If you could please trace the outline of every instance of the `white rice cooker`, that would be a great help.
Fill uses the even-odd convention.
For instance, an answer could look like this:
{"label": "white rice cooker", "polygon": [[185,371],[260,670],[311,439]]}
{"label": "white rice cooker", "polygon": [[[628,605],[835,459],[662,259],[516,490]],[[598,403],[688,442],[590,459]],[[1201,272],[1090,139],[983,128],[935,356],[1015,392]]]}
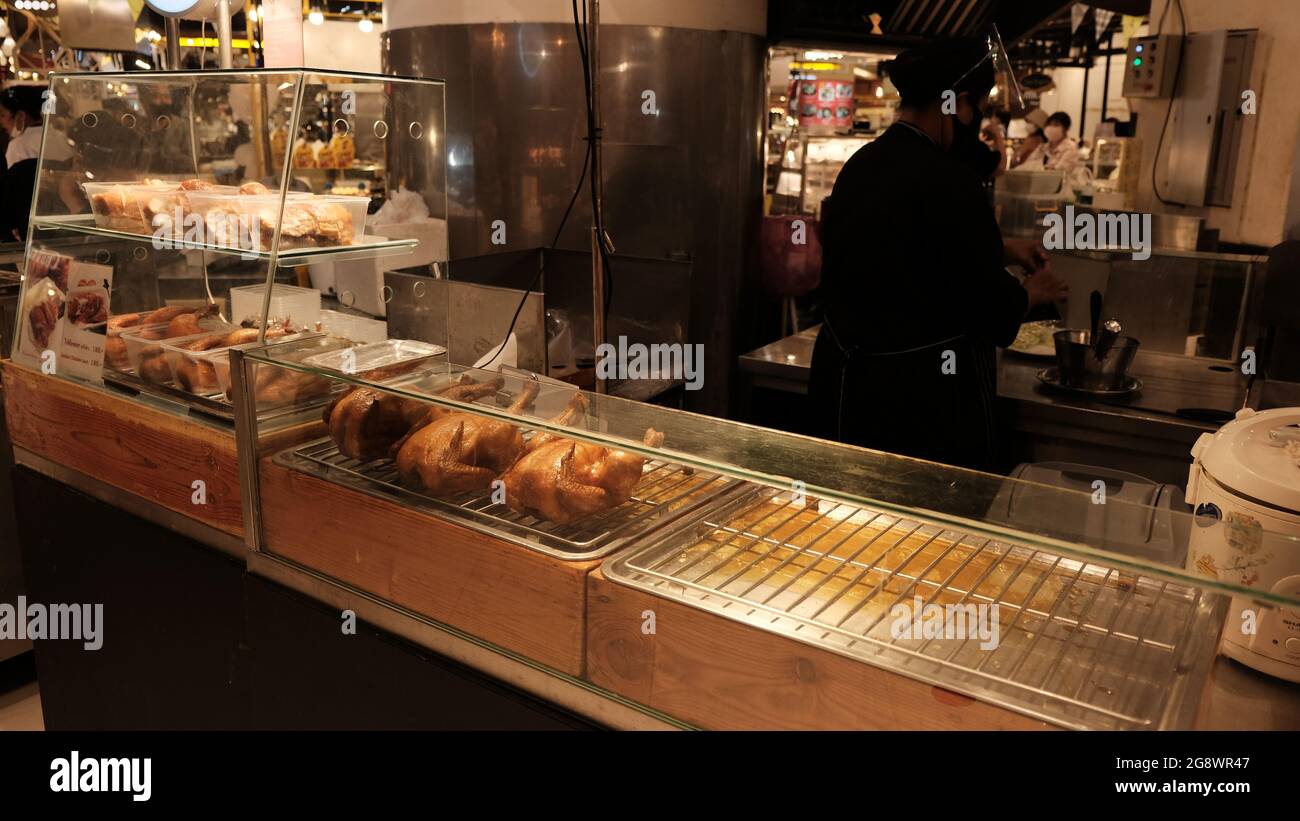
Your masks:
{"label": "white rice cooker", "polygon": [[[1284,408],[1259,412],[1244,409],[1214,434],[1203,434],[1193,446],[1186,499],[1195,512],[1186,565],[1188,570],[1227,583],[1253,587],[1300,600],[1300,408]],[[1259,671],[1300,683],[1300,608],[1254,605],[1246,598],[1233,598],[1219,652]]]}

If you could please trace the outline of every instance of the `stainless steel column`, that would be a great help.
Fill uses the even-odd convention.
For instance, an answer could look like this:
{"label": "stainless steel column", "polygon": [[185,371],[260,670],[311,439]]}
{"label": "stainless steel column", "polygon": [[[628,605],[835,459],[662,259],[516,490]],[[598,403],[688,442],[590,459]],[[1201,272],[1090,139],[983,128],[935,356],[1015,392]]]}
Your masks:
{"label": "stainless steel column", "polygon": [[[762,36],[739,32],[605,23],[600,28],[605,225],[617,248],[611,325],[630,300],[646,314],[670,315],[684,342],[704,344],[705,377],[702,389],[685,395],[688,409],[725,414],[737,351],[735,339],[742,294],[752,279],[762,205],[762,138],[764,121],[766,45]],[[447,80],[449,232],[453,279],[457,260],[549,247],[577,181],[585,152],[586,119],[582,73],[572,22],[427,25],[384,32],[385,71]],[[561,250],[586,254],[592,250],[590,196],[581,195],[558,242]],[[669,304],[654,274],[634,273],[651,265],[690,271],[689,305]],[[492,245],[493,221],[508,225],[506,245]],[[586,315],[591,309],[590,291],[583,290],[582,303],[565,305]],[[654,92],[654,107],[645,102],[646,91]]]}

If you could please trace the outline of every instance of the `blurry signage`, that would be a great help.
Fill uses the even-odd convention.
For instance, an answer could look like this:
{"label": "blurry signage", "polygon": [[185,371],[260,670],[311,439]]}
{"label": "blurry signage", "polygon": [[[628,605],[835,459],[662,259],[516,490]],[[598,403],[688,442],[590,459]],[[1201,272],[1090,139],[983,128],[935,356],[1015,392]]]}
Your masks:
{"label": "blurry signage", "polygon": [[815,79],[798,81],[790,96],[795,103],[795,111],[801,126],[825,126],[833,128],[848,128],[852,126],[854,113],[854,83],[850,81]]}
{"label": "blurry signage", "polygon": [[813,71],[831,71],[839,69],[841,65],[831,62],[792,62],[790,65],[791,69]]}
{"label": "blurry signage", "polygon": [[58,0],[58,19],[61,43],[66,48],[83,50],[133,52],[137,48],[135,34],[135,15],[128,0]]}

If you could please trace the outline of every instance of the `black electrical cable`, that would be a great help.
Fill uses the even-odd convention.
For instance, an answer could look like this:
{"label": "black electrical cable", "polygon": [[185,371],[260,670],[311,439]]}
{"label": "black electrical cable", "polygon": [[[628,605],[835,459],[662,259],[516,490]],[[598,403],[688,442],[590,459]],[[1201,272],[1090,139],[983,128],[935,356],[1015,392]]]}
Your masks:
{"label": "black electrical cable", "polygon": [[[600,255],[602,266],[602,277],[605,288],[603,311],[606,324],[612,302],[614,281],[609,256],[608,239],[604,224],[603,201],[600,189],[602,182],[600,168],[590,177],[593,223],[597,251]],[[594,144],[598,139],[600,130],[596,121],[595,102],[592,95],[593,73],[599,69],[591,64],[590,41],[590,30],[585,3],[582,8],[581,23],[578,22],[578,0],[571,0],[579,40],[584,72],[584,91],[588,122],[588,140]]]}
{"label": "black electrical cable", "polygon": [[[548,252],[554,252],[567,221],[586,182],[593,153],[593,147],[590,130],[592,120],[590,104],[590,77],[587,45],[577,9],[577,0],[572,0],[575,29],[579,54],[582,64],[585,83],[584,95],[587,99],[589,135],[585,138],[586,147],[581,171],[572,195],[559,223]],[[526,290],[515,311],[510,324],[496,353],[483,367],[489,367],[503,352],[528,298],[538,285],[545,268],[545,256],[543,261]]]}
{"label": "black electrical cable", "polygon": [[[1180,37],[1180,48],[1173,80],[1170,100],[1167,106],[1162,127],[1153,158],[1151,177],[1153,192],[1161,204],[1189,207],[1186,203],[1165,199],[1160,192],[1157,181],[1157,173],[1162,149],[1170,119],[1174,100],[1173,97],[1177,92],[1187,41],[1187,25],[1181,0],[1169,0],[1177,6],[1182,30]],[[1164,19],[1169,7],[1168,2],[1162,13],[1157,29],[1157,36],[1162,32]]]}

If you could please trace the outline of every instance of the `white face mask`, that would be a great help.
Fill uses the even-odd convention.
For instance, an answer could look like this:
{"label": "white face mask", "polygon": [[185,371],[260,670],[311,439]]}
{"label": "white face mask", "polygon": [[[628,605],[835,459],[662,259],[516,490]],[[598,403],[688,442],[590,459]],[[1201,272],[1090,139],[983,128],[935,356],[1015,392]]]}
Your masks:
{"label": "white face mask", "polygon": [[1064,129],[1058,125],[1049,125],[1044,130],[1046,136],[1049,142],[1054,143],[1058,142],[1065,137]]}

